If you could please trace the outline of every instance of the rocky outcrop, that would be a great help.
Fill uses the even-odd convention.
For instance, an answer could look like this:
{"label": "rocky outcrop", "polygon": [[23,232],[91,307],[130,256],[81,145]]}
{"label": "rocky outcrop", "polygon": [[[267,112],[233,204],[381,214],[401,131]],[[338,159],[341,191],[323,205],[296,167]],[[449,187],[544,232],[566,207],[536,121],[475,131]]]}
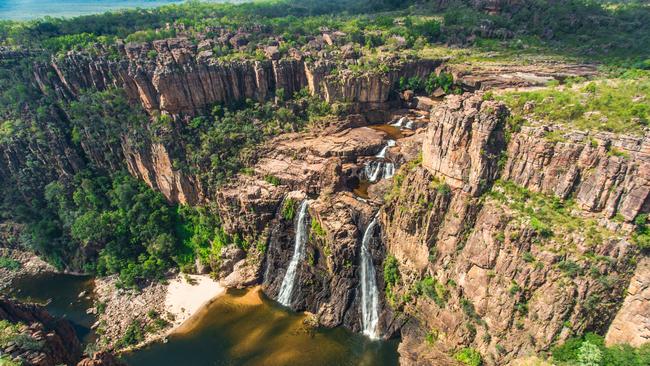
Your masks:
{"label": "rocky outcrop", "polygon": [[185,173],[174,167],[171,155],[165,145],[158,143],[152,143],[139,149],[134,147],[124,139],[122,144],[124,155],[129,172],[134,176],[142,180],[151,187],[161,192],[169,201],[185,204],[197,204],[203,202],[205,197],[205,193],[200,182],[193,176]]}
{"label": "rocky outcrop", "polygon": [[92,357],[88,357],[81,360],[76,366],[126,366],[126,364],[117,359],[115,356],[110,353],[104,352],[96,352]]}
{"label": "rocky outcrop", "polygon": [[504,125],[508,112],[505,105],[490,101],[483,101],[480,94],[469,98],[461,96],[450,96],[445,104],[433,112],[431,118],[434,123],[428,129],[423,145],[423,166],[454,188],[458,188],[475,196],[479,195],[489,188],[490,183],[496,178],[499,172],[498,159],[505,146]]}
{"label": "rocky outcrop", "polygon": [[635,347],[640,346],[650,341],[650,258],[646,257],[641,259],[631,280],[627,291],[627,295],[622,305],[608,330],[605,340],[607,345],[622,344],[629,344]]}
{"label": "rocky outcrop", "polygon": [[[399,281],[391,287],[392,306],[413,318],[402,331],[403,343],[415,347],[400,346],[401,364],[410,365],[454,363],[449,358],[458,348],[470,346],[480,351],[487,365],[504,364],[517,357],[547,349],[552,345],[587,330],[604,332],[612,321],[624,296],[623,289],[629,281],[637,250],[626,238],[628,231],[609,231],[621,227],[606,219],[591,230],[601,233],[597,240],[589,239],[589,230],[552,228],[563,235],[550,236],[536,229],[526,211],[521,211],[521,198],[512,198],[501,183],[494,185],[497,178],[525,189],[563,198],[575,193],[577,208],[567,214],[581,228],[592,224],[593,207],[607,207],[608,198],[616,201],[615,210],[608,217],[627,207],[626,220],[647,209],[644,204],[647,173],[626,175],[630,172],[643,172],[645,162],[643,142],[627,143],[627,161],[608,153],[605,142],[600,149],[588,146],[587,139],[555,146],[558,154],[553,154],[552,144],[539,135],[535,139],[528,128],[514,134],[505,127],[506,110],[496,103],[483,101],[480,96],[452,96],[432,114],[432,121],[424,138],[422,163],[408,163],[398,172],[381,216],[388,254],[399,262]],[[558,172],[561,168],[589,171],[584,179],[567,179]],[[582,191],[605,192],[596,205],[580,200]],[[610,140],[609,145],[624,146],[620,140]],[[506,147],[505,132],[511,135],[510,144]]]}
{"label": "rocky outcrop", "polygon": [[564,199],[573,196],[582,209],[592,212],[603,212],[608,218],[620,214],[627,222],[631,221],[640,213],[650,211],[650,141],[646,138],[620,137],[602,133],[591,136],[585,133],[554,131],[563,135],[563,141],[552,141],[546,138],[554,130],[549,127],[524,127],[521,132],[514,135],[507,151],[508,158],[501,178],[510,180],[531,190],[552,194]]}
{"label": "rocky outcrop", "polygon": [[[197,46],[184,38],[175,38],[140,44],[129,43],[121,51],[120,60],[112,61],[105,56],[97,57],[82,53],[71,52],[62,59],[53,59],[50,66],[41,66],[36,69],[36,78],[43,91],[53,90],[59,97],[72,98],[82,90],[91,88],[101,90],[114,86],[124,89],[131,100],[140,102],[147,111],[160,110],[173,115],[182,114],[194,114],[215,103],[231,104],[248,98],[260,101],[270,99],[280,88],[287,96],[307,87],[313,95],[319,95],[331,102],[340,101],[359,103],[380,104],[388,101],[398,77],[426,76],[438,66],[441,62],[424,60],[401,63],[388,72],[369,72],[357,75],[344,69],[335,75],[329,75],[335,65],[327,61],[308,62],[303,60],[287,59],[260,61],[234,61],[224,62],[197,50]],[[54,71],[55,78],[48,77],[50,69]]]}
{"label": "rocky outcrop", "polygon": [[[26,365],[51,366],[63,364],[68,365],[74,365],[81,358],[82,352],[80,343],[71,324],[64,320],[54,318],[42,307],[32,304],[23,304],[4,298],[0,298],[0,318],[12,324],[17,324],[16,334],[6,343],[1,345],[3,354],[9,355],[12,359],[16,359]],[[5,330],[3,334],[9,336],[13,331]]]}

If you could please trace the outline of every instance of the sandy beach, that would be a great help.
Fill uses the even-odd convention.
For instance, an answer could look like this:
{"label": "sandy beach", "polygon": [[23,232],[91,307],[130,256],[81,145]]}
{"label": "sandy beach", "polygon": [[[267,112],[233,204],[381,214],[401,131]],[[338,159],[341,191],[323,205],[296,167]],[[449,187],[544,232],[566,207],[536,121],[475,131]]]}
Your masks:
{"label": "sandy beach", "polygon": [[[120,289],[116,287],[117,276],[112,276],[95,279],[95,292],[97,296],[97,302],[102,304],[103,309],[95,326],[101,328],[102,336],[105,346],[109,347],[122,338],[131,324],[138,324],[143,329],[149,329],[145,334],[145,339],[137,345],[128,347],[122,351],[136,349],[150,343],[158,341],[177,331],[189,319],[213,300],[226,292],[226,288],[206,275],[194,275],[180,274],[167,279],[167,282],[153,282],[148,286],[135,291]],[[161,329],[157,324],[158,319],[162,319],[169,323]]]}
{"label": "sandy beach", "polygon": [[173,315],[174,319],[171,333],[204,306],[211,302],[215,298],[225,293],[226,289],[208,276],[196,275],[179,275],[168,284],[165,300],[165,310]]}

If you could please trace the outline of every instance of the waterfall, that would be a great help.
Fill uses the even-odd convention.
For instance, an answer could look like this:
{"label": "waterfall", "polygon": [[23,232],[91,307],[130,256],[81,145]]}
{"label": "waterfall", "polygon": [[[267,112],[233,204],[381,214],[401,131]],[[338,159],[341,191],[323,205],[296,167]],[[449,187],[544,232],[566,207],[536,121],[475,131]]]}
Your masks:
{"label": "waterfall", "polygon": [[364,169],[364,173],[366,178],[369,182],[373,183],[381,179],[386,179],[390,178],[394,175],[395,167],[393,163],[389,161],[385,161],[389,147],[396,146],[396,140],[388,139],[385,145],[382,149],[374,158],[381,160],[376,160],[366,163]]}
{"label": "waterfall", "polygon": [[387,145],[382,148],[382,150],[374,157],[382,159],[386,157],[386,154],[389,147]]}
{"label": "waterfall", "polygon": [[300,206],[298,216],[295,223],[295,239],[293,256],[290,262],[281,285],[277,300],[284,306],[290,306],[292,294],[298,267],[304,255],[308,232],[307,234],[308,228],[306,221],[309,201],[306,199],[302,201]]}
{"label": "waterfall", "polygon": [[395,123],[391,124],[391,126],[397,127],[401,129],[412,129],[414,128],[414,124],[411,120],[406,117],[402,117]]}
{"label": "waterfall", "polygon": [[408,122],[408,118],[406,117],[402,117],[395,123],[391,124],[391,126],[398,127],[402,127]]}
{"label": "waterfall", "polygon": [[379,295],[376,282],[375,270],[372,257],[369,246],[373,235],[374,230],[378,223],[378,219],[376,216],[365,230],[362,240],[361,251],[361,297],[362,323],[363,333],[372,339],[379,339],[379,334],[377,329],[379,317],[378,311],[379,303]]}
{"label": "waterfall", "polygon": [[388,179],[393,177],[395,172],[395,168],[394,163],[390,162],[386,162],[384,168],[384,173],[383,177],[384,179]]}
{"label": "waterfall", "polygon": [[377,161],[372,161],[368,163],[367,163],[365,167],[364,168],[364,172],[369,182],[373,183],[377,181],[381,172],[383,169],[383,162]]}
{"label": "waterfall", "polygon": [[388,140],[386,144],[382,149],[375,157],[381,159],[385,159],[386,157],[387,152],[389,148],[394,146],[396,145],[396,141],[391,139],[389,140]]}

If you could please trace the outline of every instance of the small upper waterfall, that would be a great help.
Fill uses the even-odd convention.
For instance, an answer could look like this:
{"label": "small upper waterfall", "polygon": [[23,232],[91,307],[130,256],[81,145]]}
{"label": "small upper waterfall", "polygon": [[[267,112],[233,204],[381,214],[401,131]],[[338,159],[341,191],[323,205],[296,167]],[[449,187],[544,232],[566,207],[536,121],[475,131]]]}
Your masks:
{"label": "small upper waterfall", "polygon": [[386,144],[382,149],[375,157],[378,158],[382,159],[386,158],[386,155],[389,148],[394,146],[396,145],[396,141],[391,139],[389,140],[388,140]]}
{"label": "small upper waterfall", "polygon": [[295,225],[295,239],[293,256],[290,262],[281,285],[277,300],[280,303],[285,306],[290,306],[291,304],[292,293],[298,268],[299,265],[304,256],[305,248],[308,236],[308,226],[306,222],[309,201],[306,199],[301,203]]}
{"label": "small upper waterfall", "polygon": [[363,333],[372,339],[379,339],[378,327],[379,315],[379,295],[376,281],[375,270],[372,257],[369,246],[375,229],[378,224],[378,219],[376,216],[368,226],[365,231],[362,239],[361,252],[361,298],[362,320]]}
{"label": "small upper waterfall", "polygon": [[377,155],[375,155],[375,158],[380,160],[374,160],[367,163],[364,168],[364,173],[366,178],[369,182],[373,183],[381,179],[386,179],[390,178],[394,175],[395,167],[393,162],[386,160],[389,147],[397,146],[395,140],[390,139]]}
{"label": "small upper waterfall", "polygon": [[403,129],[414,129],[414,123],[409,118],[405,117],[401,117],[398,121],[390,125],[396,127]]}

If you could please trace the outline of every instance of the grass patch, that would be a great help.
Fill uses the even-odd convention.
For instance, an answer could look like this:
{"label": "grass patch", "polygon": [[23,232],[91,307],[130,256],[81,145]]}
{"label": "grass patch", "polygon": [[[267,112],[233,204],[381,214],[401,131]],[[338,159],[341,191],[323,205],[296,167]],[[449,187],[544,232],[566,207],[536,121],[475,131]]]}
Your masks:
{"label": "grass patch", "polygon": [[588,245],[595,246],[616,235],[609,230],[598,225],[595,219],[580,217],[573,213],[575,203],[571,200],[562,200],[552,195],[533,192],[510,181],[497,181],[489,193],[490,197],[504,204],[512,210],[518,213],[518,219],[528,223],[529,227],[537,233],[540,240],[551,240],[558,237],[565,243],[564,248],[568,248],[572,240],[572,235],[576,234],[583,238]]}
{"label": "grass patch", "polygon": [[[533,91],[518,91],[506,93],[496,98],[505,101],[515,114],[546,123],[559,123],[574,129],[642,135],[644,129],[650,125],[650,72],[636,72],[632,78],[624,75],[620,78],[594,81],[587,83],[583,81],[566,84]],[[553,135],[546,137],[552,140],[561,139],[560,136]]]}
{"label": "grass patch", "polygon": [[22,264],[18,261],[12,258],[6,257],[0,257],[0,268],[5,269],[11,271],[15,271],[19,270],[22,266]]}

